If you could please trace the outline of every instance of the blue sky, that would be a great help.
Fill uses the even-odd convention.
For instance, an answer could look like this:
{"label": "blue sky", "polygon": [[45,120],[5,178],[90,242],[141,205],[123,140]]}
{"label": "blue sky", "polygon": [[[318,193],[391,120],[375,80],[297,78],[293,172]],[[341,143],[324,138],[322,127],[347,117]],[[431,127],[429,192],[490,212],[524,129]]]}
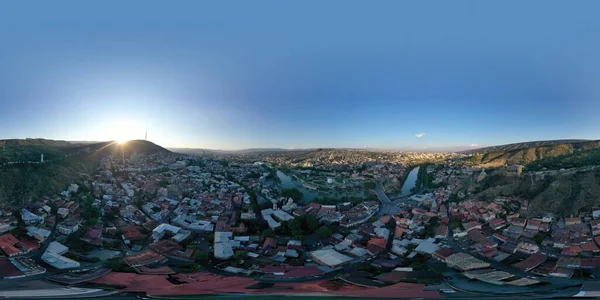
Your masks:
{"label": "blue sky", "polygon": [[0,138],[40,137],[73,140],[100,140],[142,137],[148,127],[149,139],[164,146],[233,149],[261,147],[305,148],[310,147],[367,147],[413,149],[451,149],[473,145],[490,145],[532,140],[575,138],[600,139],[600,17],[600,2],[504,1],[493,3],[485,1],[375,1],[220,1],[218,5],[207,1],[96,1],[17,1],[0,3]]}

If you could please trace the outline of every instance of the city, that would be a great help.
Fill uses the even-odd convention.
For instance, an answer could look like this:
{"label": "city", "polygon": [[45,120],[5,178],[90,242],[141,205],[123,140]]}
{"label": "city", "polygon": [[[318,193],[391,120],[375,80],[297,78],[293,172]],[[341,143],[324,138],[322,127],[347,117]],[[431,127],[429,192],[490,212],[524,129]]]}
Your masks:
{"label": "city", "polygon": [[76,1],[0,1],[0,299],[171,299],[278,298],[443,299],[600,298],[600,107],[598,83],[600,79],[600,1],[390,1],[176,1],[131,0]]}
{"label": "city", "polygon": [[[100,157],[97,170],[65,186],[63,192],[35,197],[23,202],[20,210],[2,209],[0,247],[3,253],[1,275],[8,282],[46,279],[58,295],[109,295],[117,291],[150,295],[191,295],[241,292],[277,295],[278,286],[288,286],[290,293],[306,293],[320,288],[332,295],[392,297],[398,293],[412,297],[437,297],[458,293],[479,293],[489,295],[521,295],[531,293],[554,293],[558,285],[566,295],[579,293],[580,285],[597,277],[600,259],[600,208],[568,216],[549,211],[539,215],[529,214],[530,199],[499,196],[484,201],[466,191],[476,189],[498,173],[527,180],[540,171],[529,171],[522,165],[509,165],[487,169],[472,165],[469,154],[442,153],[424,158],[422,154],[404,153],[400,156],[383,153],[360,164],[360,158],[375,155],[375,151],[348,150],[348,155],[322,155],[329,150],[304,151],[307,161],[319,160],[307,169],[272,157],[291,155],[285,151],[278,154],[230,155],[219,157],[175,153],[145,141],[134,141],[146,147],[128,156],[110,154]],[[338,197],[304,198],[305,182],[313,179],[311,174],[326,174],[337,181],[358,183],[362,192]],[[286,176],[281,170],[305,175],[306,181],[291,181],[297,188],[283,187],[280,177]],[[76,292],[60,286],[83,285],[88,287]],[[391,189],[395,194],[384,191],[390,181],[402,187]],[[172,280],[180,281],[187,288],[174,290]],[[207,288],[216,281],[224,282],[221,288]],[[74,156],[89,155],[89,146]],[[142,278],[153,284],[140,284]],[[332,179],[322,183],[334,185]]]}

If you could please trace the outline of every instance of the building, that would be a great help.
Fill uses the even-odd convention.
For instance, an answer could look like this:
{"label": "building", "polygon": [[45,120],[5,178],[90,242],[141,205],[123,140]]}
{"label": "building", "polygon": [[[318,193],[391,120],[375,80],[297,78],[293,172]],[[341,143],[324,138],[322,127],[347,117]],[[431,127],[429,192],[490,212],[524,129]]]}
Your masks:
{"label": "building", "polygon": [[453,267],[461,271],[466,271],[478,269],[482,269],[490,267],[489,263],[482,261],[466,253],[456,253],[451,255],[446,258],[446,262],[448,266]]}
{"label": "building", "polygon": [[177,235],[181,230],[181,228],[179,227],[164,223],[160,224],[160,225],[153,229],[152,234],[152,239],[153,239],[155,243],[162,239],[167,232],[171,234],[173,236]]}
{"label": "building", "polygon": [[58,242],[54,241],[52,241],[46,250],[47,251],[60,255],[62,255],[68,252],[69,248],[63,245]]}
{"label": "building", "polygon": [[132,267],[145,266],[166,262],[167,260],[165,257],[151,250],[146,250],[136,254],[125,257],[123,260],[126,264]]}
{"label": "building", "polygon": [[55,241],[52,241],[44,253],[41,258],[45,262],[49,265],[57,269],[62,270],[67,269],[76,268],[80,267],[80,263],[61,255],[67,253],[69,248]]}
{"label": "building", "polygon": [[32,225],[37,224],[43,222],[43,218],[33,213],[26,209],[22,209],[21,213],[21,217],[22,219],[25,224]]}
{"label": "building", "polygon": [[27,229],[27,234],[32,237],[42,242],[47,238],[50,236],[51,232],[48,230],[40,228],[33,226],[29,226],[25,229]]}
{"label": "building", "polygon": [[0,235],[0,249],[3,251],[5,255],[9,257],[26,253],[26,252],[22,250],[23,248],[20,240],[15,237],[12,234],[8,233],[6,234]]}
{"label": "building", "polygon": [[322,265],[334,268],[339,267],[343,265],[352,261],[352,258],[338,252],[333,249],[320,249],[322,250],[317,250],[310,253],[311,256],[314,261]]}
{"label": "building", "polygon": [[234,256],[233,246],[231,242],[232,234],[231,232],[215,232],[214,237],[214,247],[213,251],[215,258],[223,260],[229,259]]}

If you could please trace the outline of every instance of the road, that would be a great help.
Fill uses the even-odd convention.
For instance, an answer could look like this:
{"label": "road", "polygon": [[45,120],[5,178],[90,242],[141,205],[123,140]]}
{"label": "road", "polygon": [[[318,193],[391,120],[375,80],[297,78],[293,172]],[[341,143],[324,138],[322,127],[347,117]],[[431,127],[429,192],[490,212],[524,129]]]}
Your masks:
{"label": "road", "polygon": [[377,215],[379,218],[385,215],[392,215],[397,214],[401,209],[401,204],[406,203],[416,206],[419,204],[410,199],[410,195],[398,197],[391,200],[385,193],[382,188],[383,180],[377,184],[375,191],[378,198],[381,204],[380,209]]}
{"label": "road", "polygon": [[399,203],[392,202],[388,196],[385,193],[382,188],[382,186],[383,180],[376,185],[376,195],[381,203],[380,208],[377,215],[379,218],[385,215],[392,215],[396,213],[400,210],[398,204]]}

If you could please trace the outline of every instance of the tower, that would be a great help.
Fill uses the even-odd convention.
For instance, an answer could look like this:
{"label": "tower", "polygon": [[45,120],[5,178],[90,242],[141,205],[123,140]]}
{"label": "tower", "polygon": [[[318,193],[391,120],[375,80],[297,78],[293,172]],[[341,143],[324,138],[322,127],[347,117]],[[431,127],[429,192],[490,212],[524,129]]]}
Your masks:
{"label": "tower", "polygon": [[41,155],[40,162],[43,163],[44,163],[44,154],[42,153]]}
{"label": "tower", "polygon": [[146,127],[145,136],[145,140],[149,139],[148,138],[147,129]]}

